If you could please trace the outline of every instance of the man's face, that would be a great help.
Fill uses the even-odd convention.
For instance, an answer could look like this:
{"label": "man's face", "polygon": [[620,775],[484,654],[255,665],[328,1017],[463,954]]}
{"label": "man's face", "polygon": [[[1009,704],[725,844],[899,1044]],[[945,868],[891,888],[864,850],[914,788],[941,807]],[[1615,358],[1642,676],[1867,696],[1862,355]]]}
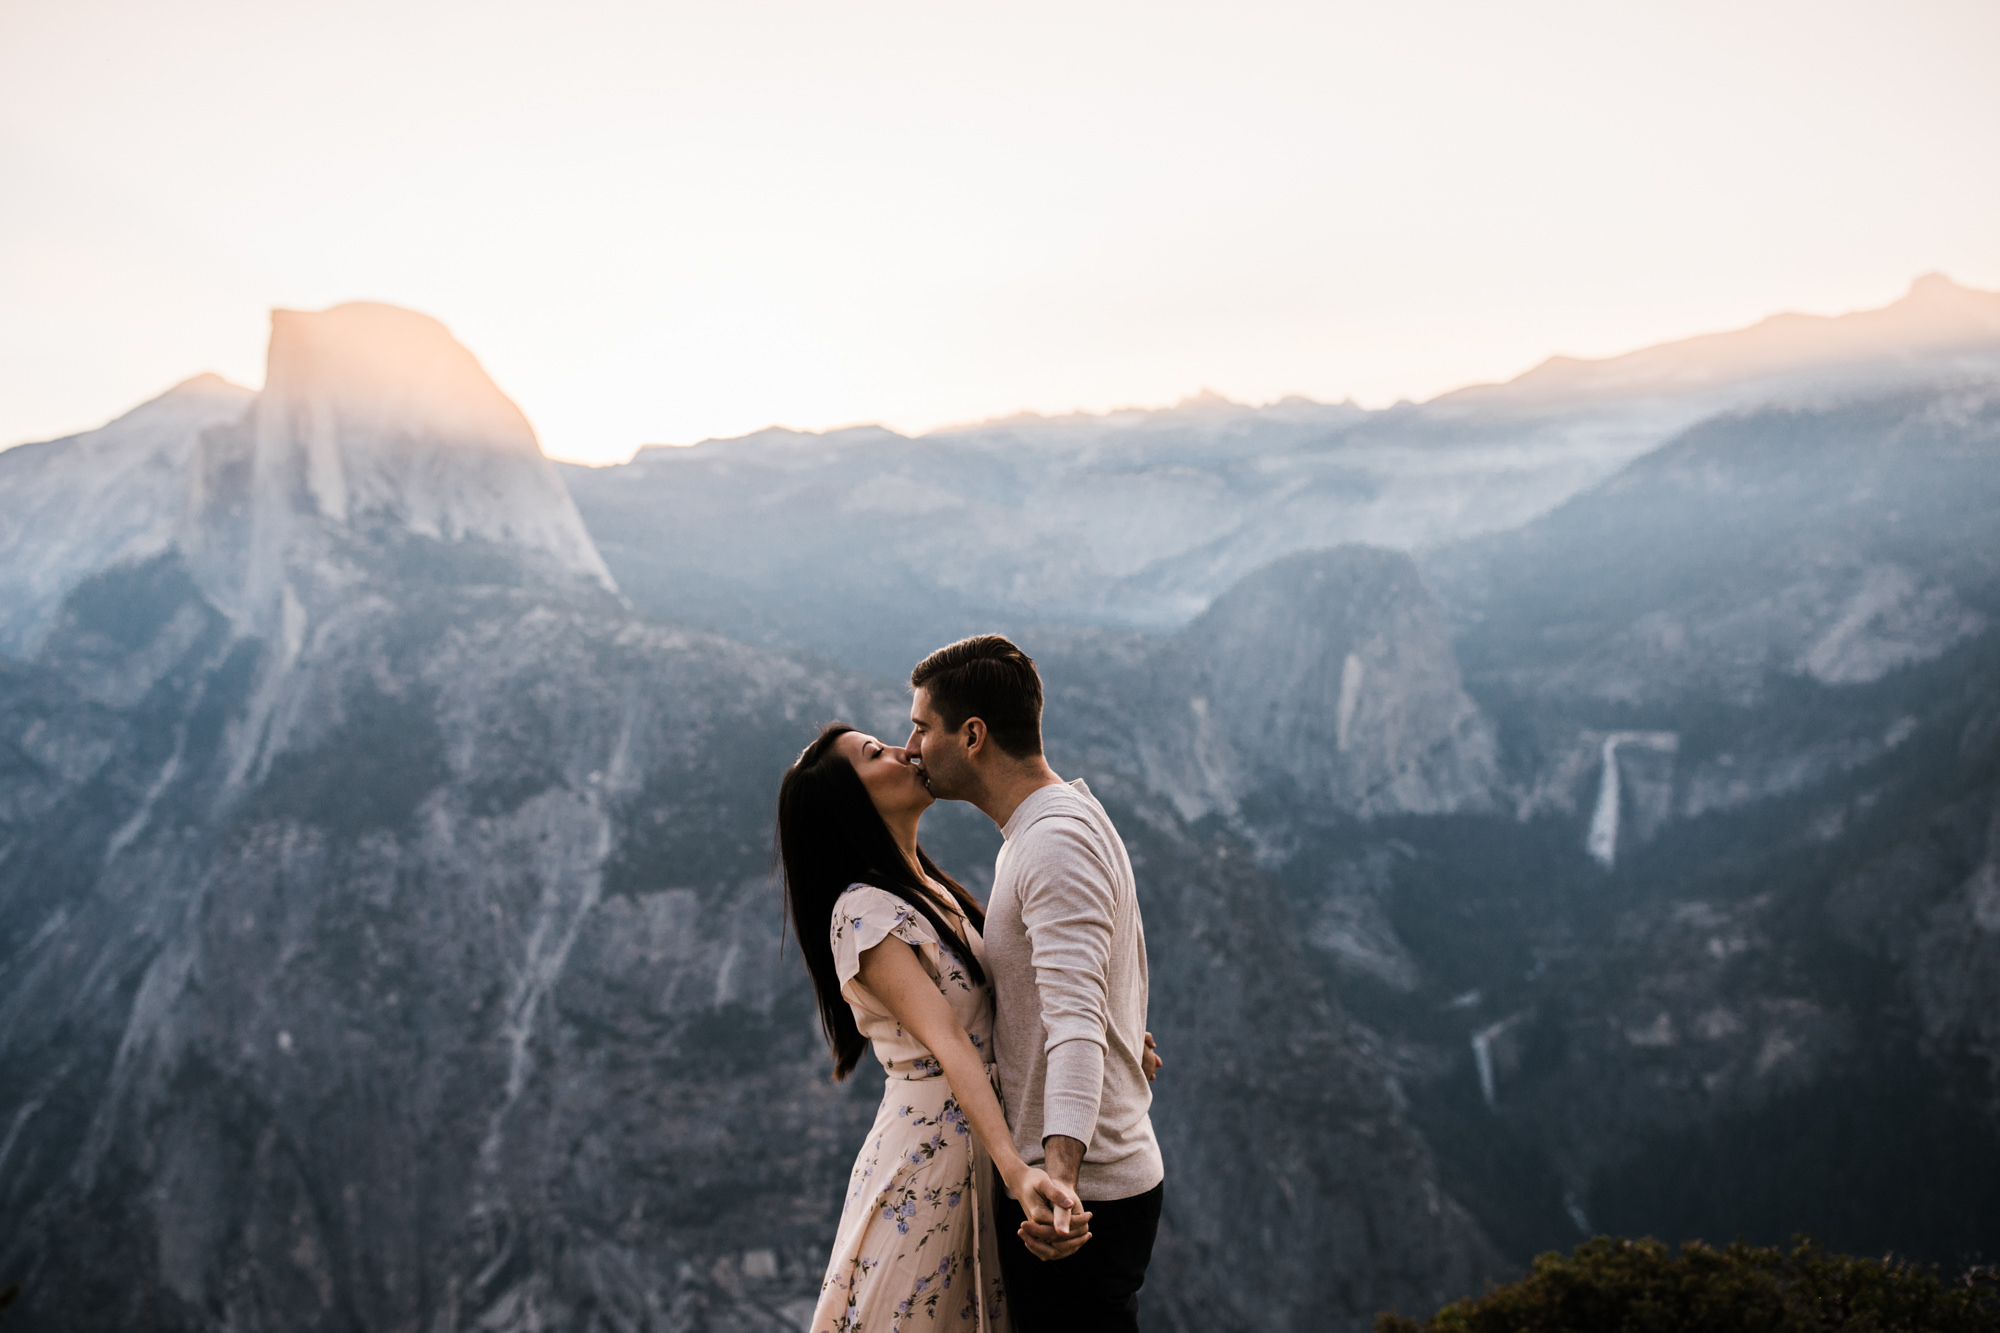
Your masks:
{"label": "man's face", "polygon": [[944,720],[931,703],[927,690],[920,687],[913,692],[911,711],[912,732],[905,749],[910,759],[921,765],[925,781],[933,796],[939,799],[964,799],[974,787],[974,772],[965,748],[965,728],[955,733],[947,729]]}

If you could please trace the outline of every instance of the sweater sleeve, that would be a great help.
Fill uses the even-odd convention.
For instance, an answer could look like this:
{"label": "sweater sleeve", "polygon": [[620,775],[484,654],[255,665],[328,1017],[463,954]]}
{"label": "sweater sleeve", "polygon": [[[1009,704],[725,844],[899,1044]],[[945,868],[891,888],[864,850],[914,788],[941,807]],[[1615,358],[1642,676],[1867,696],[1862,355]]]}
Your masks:
{"label": "sweater sleeve", "polygon": [[1110,959],[1116,901],[1113,879],[1082,822],[1068,817],[1050,817],[1034,825],[1020,867],[1020,908],[1040,995],[1045,1036],[1046,1067],[1043,1100],[1043,1135],[1071,1137],[1088,1146],[1093,1140],[1104,1086]]}

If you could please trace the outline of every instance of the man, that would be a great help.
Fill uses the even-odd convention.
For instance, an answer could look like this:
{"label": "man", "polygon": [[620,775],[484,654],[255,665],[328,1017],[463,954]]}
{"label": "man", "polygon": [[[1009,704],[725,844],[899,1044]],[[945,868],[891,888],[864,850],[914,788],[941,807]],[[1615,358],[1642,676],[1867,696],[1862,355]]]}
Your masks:
{"label": "man", "polygon": [[1006,638],[988,634],[952,644],[926,657],[912,672],[912,733],[906,749],[936,797],[970,802],[995,821],[1004,837],[987,911],[985,952],[996,1000],[995,1054],[1009,1123],[1022,1156],[1076,1193],[1085,1210],[1073,1217],[1040,1209],[1032,1216],[996,1189],[996,1229],[1011,1315],[1020,1333],[1137,1329],[1137,1302],[1160,1218],[1164,1170],[1150,1118],[1150,1080],[1157,1063],[1145,1027],[1149,983],[1143,930],[1130,861],[1110,819],[1082,781],[1064,783],[1042,756],[1042,685],[1032,660]]}

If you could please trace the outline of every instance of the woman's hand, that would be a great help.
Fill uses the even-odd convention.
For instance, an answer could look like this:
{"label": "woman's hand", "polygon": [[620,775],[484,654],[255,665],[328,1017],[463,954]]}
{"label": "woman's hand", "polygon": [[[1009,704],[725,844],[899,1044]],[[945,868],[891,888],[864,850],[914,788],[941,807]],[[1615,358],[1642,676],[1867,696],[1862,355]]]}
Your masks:
{"label": "woman's hand", "polygon": [[1089,1222],[1092,1214],[1083,1210],[1080,1199],[1072,1191],[1053,1179],[1042,1169],[1021,1164],[1010,1175],[1006,1183],[1026,1215],[1018,1233],[1025,1247],[1038,1258],[1047,1261],[1065,1258],[1074,1253],[1090,1239]]}
{"label": "woman's hand", "polygon": [[1155,1081],[1159,1070],[1164,1063],[1163,1059],[1158,1053],[1153,1035],[1149,1031],[1144,1034],[1144,1046],[1141,1063],[1143,1072],[1149,1083]]}

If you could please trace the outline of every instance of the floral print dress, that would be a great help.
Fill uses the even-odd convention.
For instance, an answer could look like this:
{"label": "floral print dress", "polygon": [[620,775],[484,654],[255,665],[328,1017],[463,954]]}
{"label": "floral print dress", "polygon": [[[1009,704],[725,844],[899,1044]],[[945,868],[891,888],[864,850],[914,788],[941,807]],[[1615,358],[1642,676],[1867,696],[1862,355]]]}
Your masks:
{"label": "floral print dress", "polygon": [[935,1057],[896,1022],[858,979],[862,955],[892,935],[912,946],[979,1052],[991,1056],[993,1010],[990,986],[970,982],[962,955],[969,950],[983,964],[983,943],[971,923],[962,923],[966,938],[941,941],[923,915],[890,892],[857,883],[838,899],[829,928],[842,993],[887,1075],[884,1099],[850,1176],[842,1217],[811,1327],[814,1333],[888,1333],[892,1330],[1008,1333],[993,1227],[990,1160],[973,1134]]}

